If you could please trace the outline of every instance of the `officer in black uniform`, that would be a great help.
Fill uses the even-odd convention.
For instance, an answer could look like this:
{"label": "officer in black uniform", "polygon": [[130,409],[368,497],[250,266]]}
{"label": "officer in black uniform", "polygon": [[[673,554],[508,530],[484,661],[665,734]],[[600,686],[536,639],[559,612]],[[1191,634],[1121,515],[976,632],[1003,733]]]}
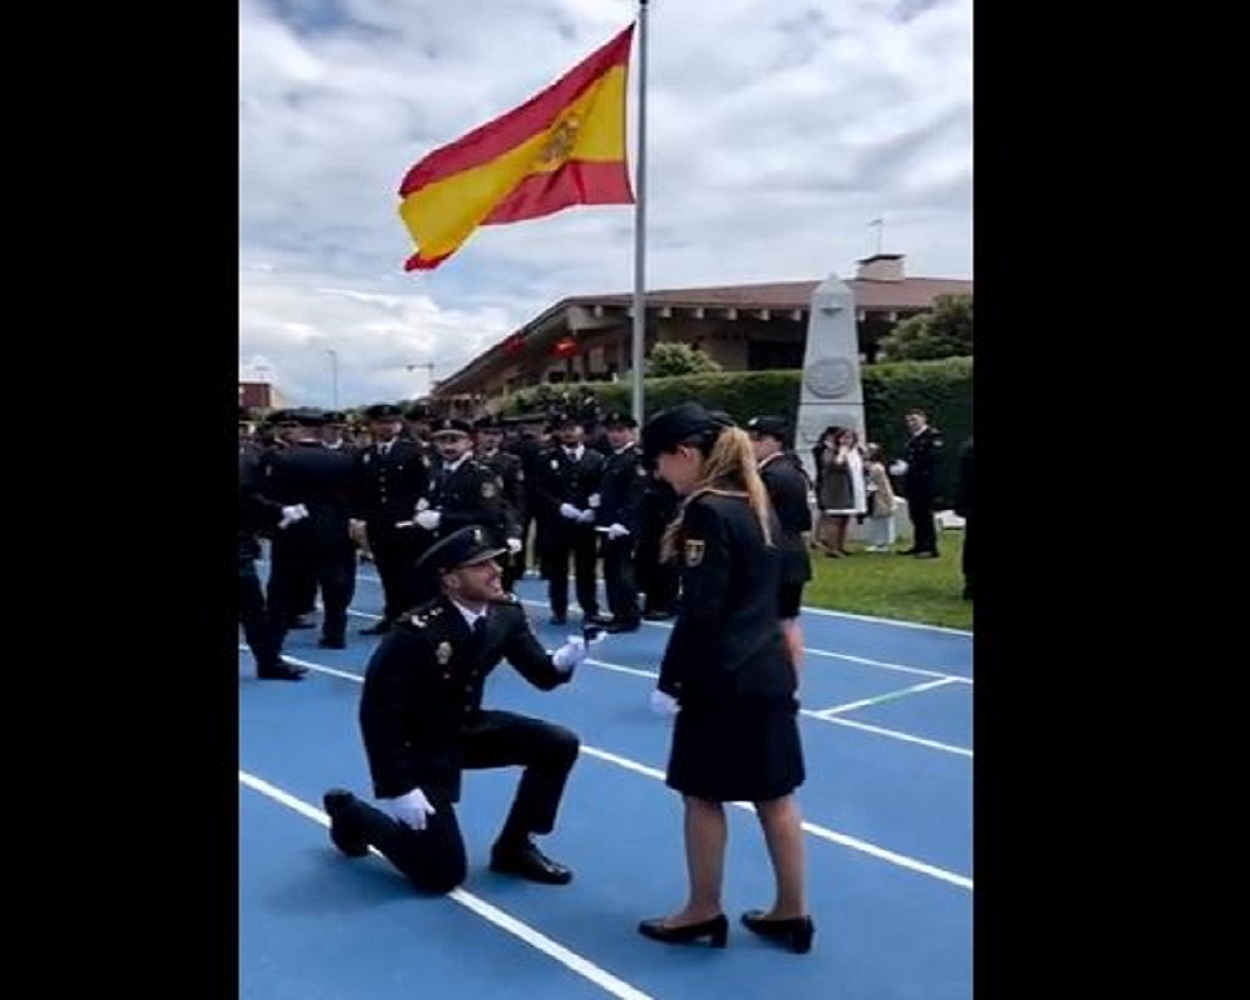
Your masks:
{"label": "officer in black uniform", "polygon": [[506,592],[512,592],[517,580],[523,576],[525,567],[524,544],[524,527],[526,523],[525,477],[521,457],[502,449],[503,425],[497,416],[489,415],[479,419],[474,425],[475,444],[473,457],[495,473],[501,484],[506,526],[506,542],[509,552],[500,558],[503,569],[503,587]]}
{"label": "officer in black uniform", "polygon": [[573,414],[563,414],[552,421],[557,442],[542,453],[530,494],[542,523],[543,544],[552,624],[564,624],[567,618],[569,559],[573,556],[576,595],[586,621],[596,621],[599,612],[596,581],[597,547],[594,526],[596,509],[600,501],[600,486],[605,460],[603,453],[588,448],[584,443],[584,425],[581,418]]}
{"label": "officer in black uniform", "polygon": [[943,439],[940,431],[929,424],[926,411],[913,408],[906,413],[904,419],[911,434],[902,461],[895,463],[891,470],[901,472],[903,481],[901,491],[906,500],[914,531],[913,546],[900,553],[920,558],[936,558],[938,552],[934,510],[938,494],[938,479],[943,450]]}
{"label": "officer in black uniform", "polygon": [[421,891],[448,893],[467,877],[466,852],[454,805],[460,799],[462,770],[518,766],[524,768],[516,797],[491,852],[490,869],[546,884],[566,884],[573,873],[538,850],[531,836],[552,832],[567,779],[579,752],[579,738],[568,729],[516,713],[482,708],[483,687],[489,674],[504,658],[534,687],[549,691],[567,682],[587,652],[582,640],[571,640],[550,656],[538,643],[520,603],[502,591],[497,557],[507,550],[491,545],[481,527],[466,527],[448,536],[425,553],[423,567],[439,577],[441,594],[404,617],[376,649],[366,669],[359,719],[375,794],[386,811],[372,807],[348,791],[334,788],[323,796],[333,844],[350,857],[364,856],[372,844]]}
{"label": "officer in black uniform", "polygon": [[355,547],[349,529],[352,498],[356,480],[353,457],[327,449],[321,439],[322,410],[296,409],[290,417],[297,425],[287,448],[268,452],[260,462],[260,498],[280,517],[272,538],[272,559],[268,597],[273,614],[279,619],[283,639],[286,626],[305,598],[305,581],[310,577],[321,587],[323,615],[319,646],[331,649],[345,649],[346,612],[355,589]]}
{"label": "officer in black uniform", "polygon": [[359,450],[348,436],[348,421],[347,416],[343,411],[332,410],[325,413],[325,423],[322,430],[323,440],[327,448],[331,450],[343,450],[350,454],[354,454]]}
{"label": "officer in black uniform", "polygon": [[[270,616],[255,563],[261,556],[260,535],[276,527],[277,519],[270,508],[259,499],[259,473],[262,448],[249,440],[241,440],[239,454],[239,484],[240,506],[238,530],[239,570],[239,619],[247,646],[253,657],[257,678],[264,679],[301,680],[308,670],[285,660],[281,655],[281,630],[278,623]],[[240,411],[241,425],[244,414]]]}
{"label": "officer in black uniform", "polygon": [[641,507],[639,537],[635,553],[636,579],[644,596],[642,614],[643,619],[649,621],[665,621],[673,617],[679,593],[679,567],[671,560],[663,560],[661,556],[661,542],[667,527],[677,515],[680,499],[671,485],[657,475],[643,457],[647,473]]}
{"label": "officer in black uniform", "polygon": [[961,565],[964,582],[962,597],[966,600],[972,600],[974,596],[974,539],[975,530],[973,526],[975,500],[973,438],[969,437],[961,446],[958,457],[958,469],[954,507],[955,513],[964,519],[964,542]]}
{"label": "officer in black uniform", "polygon": [[757,416],[748,421],[745,428],[751,440],[760,475],[780,524],[780,537],[774,540],[780,556],[780,582],[778,609],[790,652],[797,667],[801,662],[803,643],[798,623],[805,584],[813,577],[808,539],[812,526],[811,509],[808,498],[813,486],[797,455],[789,449],[791,430],[788,420],[778,416]]}
{"label": "officer in black uniform", "polygon": [[[289,590],[291,611],[285,625],[286,630],[314,629],[317,625],[313,620],[317,591],[316,576],[309,571],[297,579],[288,580],[287,585]],[[272,411],[267,418],[268,429],[266,451],[282,452],[291,448],[300,424],[295,418],[296,408],[279,408]],[[267,596],[268,606],[273,607],[272,593]]]}
{"label": "officer in black uniform", "polygon": [[363,522],[365,541],[379,575],[384,599],[383,617],[378,623],[359,630],[362,635],[382,635],[400,615],[418,603],[414,567],[429,543],[425,533],[397,526],[410,521],[417,502],[426,496],[429,483],[428,461],[419,443],[400,436],[404,413],[396,405],[380,403],[368,407],[365,412],[372,443],[358,451],[356,462],[356,485],[353,516]]}
{"label": "officer in black uniform", "polygon": [[641,615],[638,600],[638,586],[635,571],[635,551],[641,527],[643,497],[648,477],[636,439],[637,422],[629,413],[613,412],[604,416],[603,425],[609,448],[601,481],[599,506],[596,511],[596,530],[601,536],[602,565],[607,601],[613,619],[605,625],[605,631],[615,633],[636,631],[640,627]]}
{"label": "officer in black uniform", "polygon": [[[531,541],[531,526],[533,530],[529,556],[535,569],[541,571],[543,567],[543,540],[541,531],[542,521],[537,515],[535,503],[532,496],[532,488],[541,473],[541,456],[549,445],[550,431],[544,422],[530,419],[521,421],[517,436],[503,445],[503,449],[521,458],[521,471],[525,484],[525,505],[521,526],[521,538],[526,541]],[[522,560],[522,573],[526,562]],[[524,548],[521,555],[526,555]]]}
{"label": "officer in black uniform", "polygon": [[[426,538],[432,544],[469,525],[477,525],[485,530],[492,545],[508,550],[509,522],[500,480],[491,468],[475,459],[470,424],[460,419],[446,419],[434,423],[430,436],[438,452],[439,461],[433,470],[426,496],[411,514],[412,530]],[[418,571],[416,583],[419,603],[431,599],[438,593],[438,582],[435,574]]]}

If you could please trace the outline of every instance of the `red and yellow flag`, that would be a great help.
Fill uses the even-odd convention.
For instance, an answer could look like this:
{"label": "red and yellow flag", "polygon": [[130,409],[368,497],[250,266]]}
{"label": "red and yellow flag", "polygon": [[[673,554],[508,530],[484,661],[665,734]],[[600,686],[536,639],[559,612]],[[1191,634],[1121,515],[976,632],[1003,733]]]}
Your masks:
{"label": "red and yellow flag", "polygon": [[457,250],[479,225],[510,223],[545,216],[576,205],[633,204],[625,150],[627,70],[634,26],[630,26],[523,105],[479,127],[458,140],[432,152],[409,170],[400,186],[400,214],[419,251],[405,263],[405,271],[433,269]]}

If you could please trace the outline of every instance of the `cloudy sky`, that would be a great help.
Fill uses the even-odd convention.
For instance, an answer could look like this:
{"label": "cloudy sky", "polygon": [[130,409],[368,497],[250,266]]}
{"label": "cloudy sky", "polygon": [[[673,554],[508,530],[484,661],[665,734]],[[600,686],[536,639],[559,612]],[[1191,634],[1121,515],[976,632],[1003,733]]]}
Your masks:
{"label": "cloudy sky", "polygon": [[[429,373],[442,378],[564,296],[629,292],[633,284],[634,212],[630,206],[576,207],[543,219],[481,228],[436,271],[405,273],[402,265],[414,248],[397,212],[399,182],[421,157],[533,96],[636,18],[635,0],[240,0],[240,365],[265,364],[278,390],[298,405],[347,406],[418,397],[429,390]],[[885,218],[881,250],[906,254],[909,276],[972,278],[972,0],[650,0],[647,18],[647,286],[654,289],[854,276],[855,261],[879,248],[874,218]],[[629,145],[636,150],[637,40],[630,70]]]}

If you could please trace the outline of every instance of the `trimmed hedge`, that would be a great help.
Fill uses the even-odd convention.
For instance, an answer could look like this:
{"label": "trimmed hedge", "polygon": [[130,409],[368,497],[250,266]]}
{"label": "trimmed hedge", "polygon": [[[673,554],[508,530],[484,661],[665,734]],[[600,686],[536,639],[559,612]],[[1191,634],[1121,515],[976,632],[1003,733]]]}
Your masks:
{"label": "trimmed hedge", "polygon": [[[861,367],[868,438],[880,444],[891,459],[902,454],[908,435],[903,417],[908,408],[922,408],[929,414],[930,422],[944,433],[946,456],[940,480],[942,496],[952,497],[958,447],[972,433],[973,359],[969,357],[924,361],[889,362]],[[800,397],[801,370],[711,373],[648,379],[644,381],[644,403],[647,416],[683,401],[696,400],[710,409],[724,410],[740,423],[760,414],[796,415]],[[628,381],[566,384],[546,388],[569,393],[575,397],[594,396],[604,410],[631,410],[633,389]],[[500,413],[507,416],[536,410],[537,386],[505,397]]]}

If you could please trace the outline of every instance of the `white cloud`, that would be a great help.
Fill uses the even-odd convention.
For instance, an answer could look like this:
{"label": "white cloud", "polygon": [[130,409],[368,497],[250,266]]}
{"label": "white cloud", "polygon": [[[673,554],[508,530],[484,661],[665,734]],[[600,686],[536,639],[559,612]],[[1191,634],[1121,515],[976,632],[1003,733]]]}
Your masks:
{"label": "white cloud", "polygon": [[[442,377],[561,297],[598,292],[628,292],[633,280],[633,210],[626,207],[576,208],[542,220],[480,229],[441,269],[419,275],[401,271],[412,246],[397,213],[397,187],[406,170],[422,156],[527,99],[625,26],[637,13],[633,0],[476,0],[472,5],[425,0],[242,0],[240,19],[240,361],[263,355],[284,395],[299,403],[329,405],[335,367],[342,406],[417,395],[427,388],[426,372],[404,366],[432,361]],[[685,0],[648,5],[648,285],[657,288],[846,275],[877,243],[871,219],[886,217],[885,249],[906,254],[912,275],[971,276],[971,0],[849,0],[834,7],[809,0]],[[635,134],[636,103],[630,96],[630,136]]]}

